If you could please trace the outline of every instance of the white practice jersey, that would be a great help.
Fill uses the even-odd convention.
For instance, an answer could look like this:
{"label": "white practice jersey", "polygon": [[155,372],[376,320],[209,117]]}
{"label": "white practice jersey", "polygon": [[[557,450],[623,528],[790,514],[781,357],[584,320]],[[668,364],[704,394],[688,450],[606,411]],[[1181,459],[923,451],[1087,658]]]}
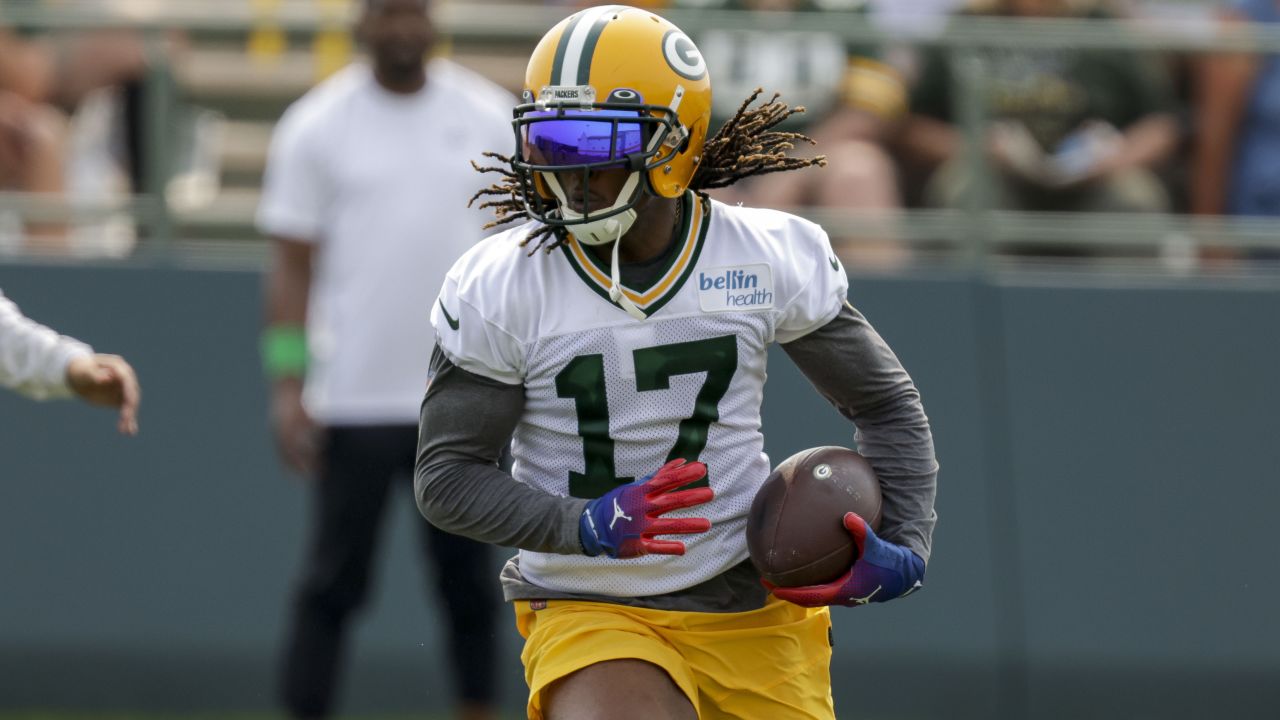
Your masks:
{"label": "white practice jersey", "polygon": [[834,319],[847,295],[847,280],[821,227],[782,212],[701,203],[690,193],[684,198],[684,229],[670,265],[648,288],[628,288],[628,296],[649,317],[637,321],[609,299],[609,267],[573,240],[549,253],[519,247],[532,223],[489,238],[462,257],[449,274],[431,316],[442,352],[464,370],[525,388],[526,408],[514,435],[515,479],[558,496],[597,497],[618,484],[652,473],[676,457],[705,462],[715,500],[669,516],[709,517],[713,528],[705,534],[681,537],[688,547],[684,556],[653,555],[624,560],[520,551],[519,569],[527,581],[555,591],[625,597],[670,593],[708,580],[746,559],[745,522],[754,495],[771,470],[763,448],[760,414],[769,344],[794,340]]}

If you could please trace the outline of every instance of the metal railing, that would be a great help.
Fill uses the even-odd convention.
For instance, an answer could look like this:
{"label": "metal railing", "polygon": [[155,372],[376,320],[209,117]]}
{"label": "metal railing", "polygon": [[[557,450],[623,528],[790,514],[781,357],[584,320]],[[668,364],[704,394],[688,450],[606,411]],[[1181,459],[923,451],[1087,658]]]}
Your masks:
{"label": "metal railing", "polygon": [[[822,223],[832,235],[853,239],[882,237],[886,227],[902,242],[943,244],[964,262],[984,264],[1002,242],[1071,244],[1080,248],[1133,247],[1154,251],[1169,245],[1280,249],[1280,235],[1273,220],[1261,218],[1162,216],[1154,223],[1151,215],[1017,212],[997,211],[981,199],[962,210],[913,210],[886,215],[826,208],[806,208],[800,213]],[[944,47],[963,60],[987,48],[1063,48],[1085,50],[1131,49],[1188,52],[1239,51],[1280,53],[1280,25],[1222,25],[1201,20],[1135,20],[962,18],[952,21],[940,35],[901,29],[889,31],[850,14],[814,12],[784,13],[673,9],[663,12],[692,35],[708,29],[773,28],[836,34],[849,43],[889,43]],[[166,127],[174,113],[172,74],[163,51],[164,33],[173,27],[198,32],[248,33],[264,19],[249,3],[223,0],[183,0],[179,2],[114,2],[64,0],[54,5],[0,5],[0,22],[48,30],[129,27],[145,34],[153,61],[146,102],[149,129]],[[203,262],[211,258],[256,263],[265,255],[260,243],[181,242],[174,238],[176,219],[163,191],[173,162],[167,133],[151,132],[147,135],[148,185],[133,199],[94,207],[53,198],[0,193],[0,211],[18,212],[31,219],[76,219],[97,213],[126,212],[147,229],[139,257],[146,261]],[[436,20],[443,37],[463,41],[498,41],[529,44],[567,13],[566,8],[535,5],[454,2],[437,6]],[[988,121],[981,91],[984,79],[980,62],[956,62],[957,116],[969,148],[978,148]],[[315,0],[280,1],[269,21],[285,33],[314,33],[333,26],[332,6],[325,12]],[[241,207],[229,216],[200,215],[205,222],[249,223],[248,211]],[[988,170],[982,152],[969,152],[966,160],[979,175]]]}

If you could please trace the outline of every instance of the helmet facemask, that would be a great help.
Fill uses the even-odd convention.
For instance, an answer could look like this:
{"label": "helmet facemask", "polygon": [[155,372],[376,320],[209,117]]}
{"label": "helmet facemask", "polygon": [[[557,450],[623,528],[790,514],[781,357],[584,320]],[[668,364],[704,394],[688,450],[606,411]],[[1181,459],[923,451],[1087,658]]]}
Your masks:
{"label": "helmet facemask", "polygon": [[[588,86],[576,88],[544,87],[539,101],[516,106],[517,153],[512,163],[529,216],[550,226],[567,228],[580,243],[594,246],[613,242],[610,297],[632,316],[643,320],[645,315],[622,291],[620,278],[619,241],[636,220],[636,206],[645,193],[654,194],[648,182],[648,172],[670,161],[680,151],[687,133],[678,123],[677,109],[683,92],[678,88],[671,106],[645,105],[637,92],[627,89],[615,89],[607,102],[593,102],[594,90]],[[592,172],[627,168],[629,174],[613,203],[604,209],[592,210],[589,197]],[[556,174],[580,172],[579,197],[570,199]]]}
{"label": "helmet facemask", "polygon": [[[654,194],[647,180],[648,172],[669,162],[680,150],[687,133],[679,124],[677,111],[681,94],[678,90],[671,106],[645,104],[634,90],[615,89],[607,102],[594,102],[594,90],[589,87],[545,87],[538,101],[521,104],[515,109],[516,153],[512,166],[529,216],[547,225],[568,228],[579,242],[591,245],[613,242],[635,222],[635,207],[645,193]],[[593,172],[626,168],[630,174],[614,202],[604,209],[591,209],[588,194]],[[569,197],[556,173],[581,173],[576,198]]]}

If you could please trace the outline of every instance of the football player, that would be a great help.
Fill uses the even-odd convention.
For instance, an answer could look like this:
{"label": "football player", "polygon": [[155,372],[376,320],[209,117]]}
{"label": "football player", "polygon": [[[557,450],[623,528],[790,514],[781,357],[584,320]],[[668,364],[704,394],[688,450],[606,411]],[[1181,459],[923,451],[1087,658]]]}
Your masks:
{"label": "football player", "polygon": [[[822,163],[785,155],[801,136],[772,129],[794,110],[775,99],[753,107],[750,100],[708,140],[712,87],[703,57],[682,30],[648,11],[613,4],[586,9],[562,21],[541,39],[528,64],[523,101],[515,110],[513,155],[500,157],[507,180],[487,192],[502,219],[528,221],[477,246],[454,266],[431,313],[438,340],[421,418],[416,484],[419,507],[430,521],[451,532],[520,549],[500,578],[522,634],[530,718],[832,718],[828,605],[887,601],[919,588],[930,547],[937,466],[928,422],[913,383],[885,342],[846,300],[847,277],[820,226],[781,212],[729,206],[710,200],[703,191],[746,177]],[[846,576],[829,585],[767,590],[748,559],[744,530],[752,498],[771,470],[759,428],[767,349],[775,341],[857,429],[857,442],[883,483],[884,519],[879,537],[852,513],[844,519],[861,552]],[[509,475],[496,462],[509,440],[516,461]]]}

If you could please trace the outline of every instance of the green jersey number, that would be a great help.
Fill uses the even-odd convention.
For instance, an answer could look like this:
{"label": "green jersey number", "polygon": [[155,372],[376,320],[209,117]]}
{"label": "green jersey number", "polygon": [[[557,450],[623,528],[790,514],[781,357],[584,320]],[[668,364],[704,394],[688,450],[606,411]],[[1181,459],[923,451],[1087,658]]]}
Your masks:
{"label": "green jersey number", "polygon": [[[667,390],[673,376],[705,372],[706,378],[694,401],[693,414],[679,423],[676,442],[667,456],[667,461],[679,458],[694,462],[706,446],[709,426],[719,419],[719,403],[726,393],[737,367],[737,345],[735,335],[638,349],[633,352],[637,391]],[[609,418],[603,354],[592,354],[574,357],[555,378],[558,397],[574,400],[578,417],[578,431],[583,440],[585,472],[570,471],[569,495],[585,498],[598,497],[617,486],[631,482],[634,478],[617,476],[615,470],[614,441],[609,434]],[[706,485],[708,480],[704,479],[692,486]]]}

